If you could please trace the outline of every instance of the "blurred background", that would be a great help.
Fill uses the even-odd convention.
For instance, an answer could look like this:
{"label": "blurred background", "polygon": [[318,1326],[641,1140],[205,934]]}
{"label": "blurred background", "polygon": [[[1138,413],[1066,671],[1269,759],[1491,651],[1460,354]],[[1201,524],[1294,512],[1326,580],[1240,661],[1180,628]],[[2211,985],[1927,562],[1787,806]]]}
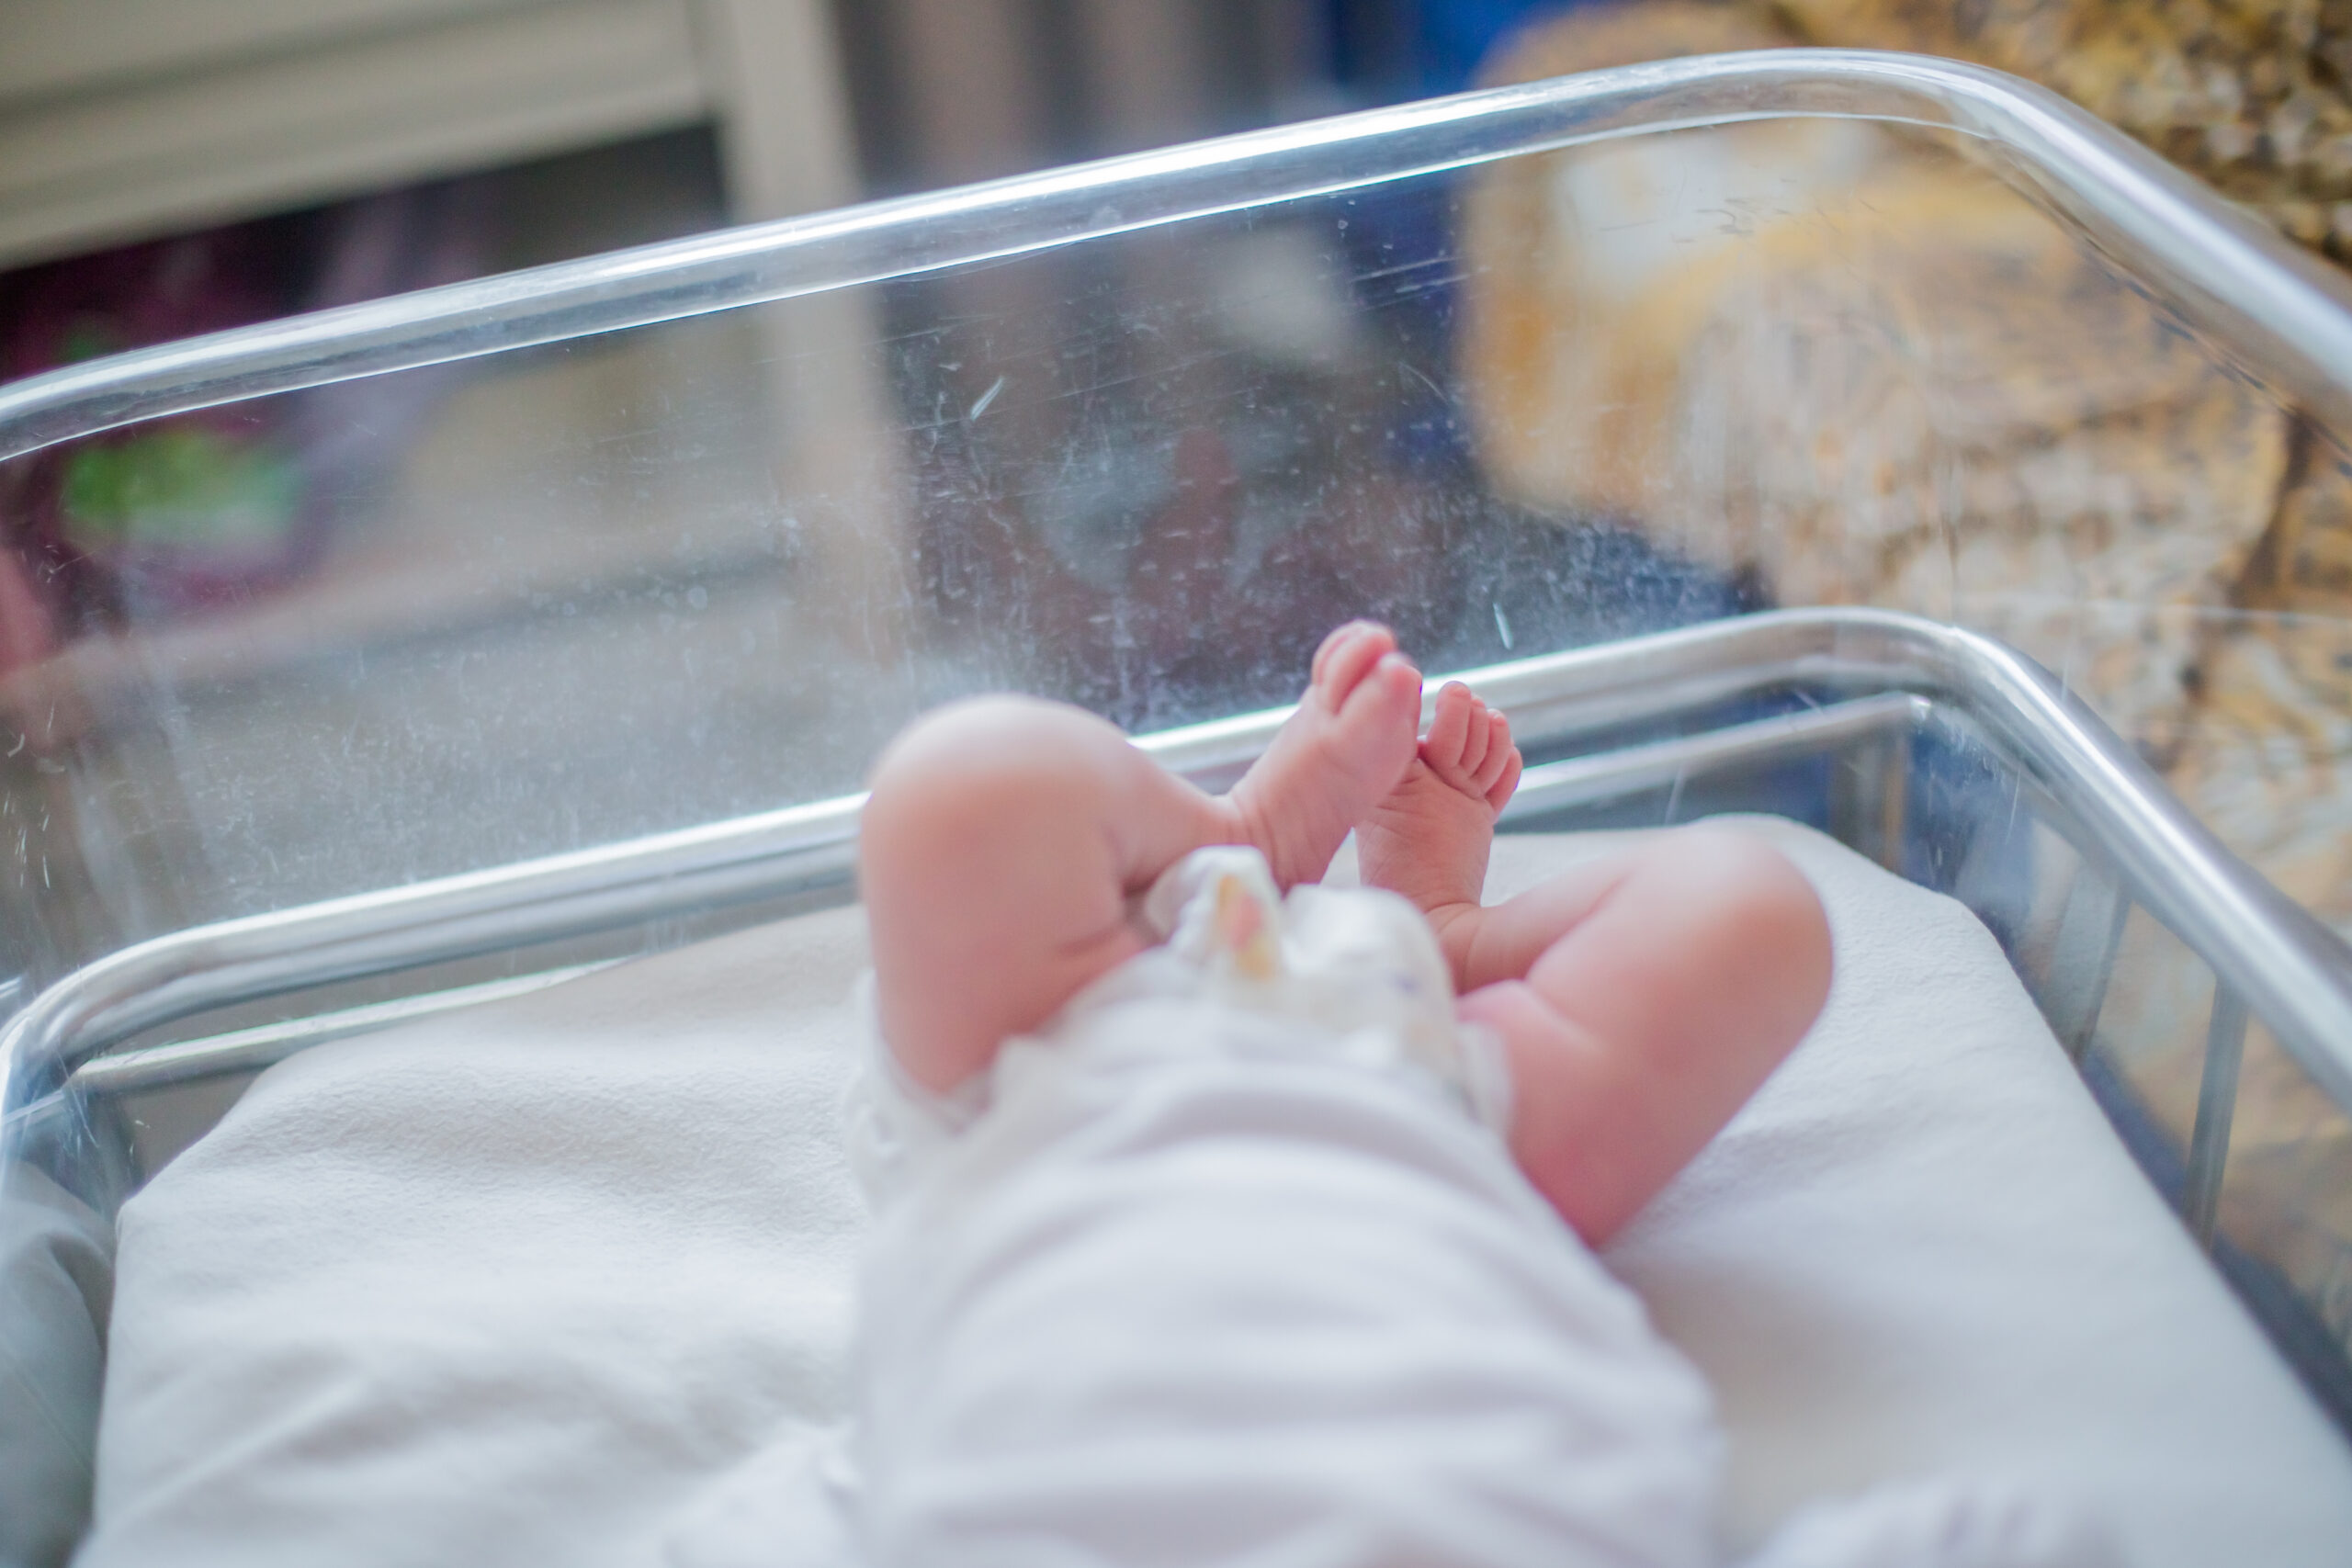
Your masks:
{"label": "blurred background", "polygon": [[[853,288],[149,420],[0,461],[0,1020],[75,966],[158,933],[849,793],[885,738],[922,706],[983,687],[1049,693],[1146,730],[1288,701],[1322,632],[1356,614],[1387,618],[1430,670],[1453,670],[1774,606],[1864,604],[1920,613],[2008,638],[2085,697],[2229,846],[2320,918],[2352,934],[2352,447],[2231,344],[2205,341],[1962,141],[1908,125],[1816,119],[1709,125],[1529,153],[967,265],[932,266],[902,232],[898,272]],[[1815,44],[1918,51],[2016,72],[2106,118],[2328,265],[2352,260],[2352,5],[2327,0],[0,0],[0,383],[198,334],[701,232],[1456,90],[1693,54]],[[2330,1345],[2352,1346],[2352,1126],[2256,1025],[2248,1033],[2222,1226],[2290,1286]],[[2089,940],[2116,979],[2072,1046],[2152,1171],[2181,1169],[2218,982],[2143,912]],[[2035,911],[2076,908],[2071,863],[2020,826],[2018,794],[1977,760],[1921,744],[1901,789],[1906,875],[1965,897],[2031,977]],[[1679,821],[1731,804],[1829,824],[1857,770],[1819,759],[1710,789],[1674,785],[1625,802],[1618,824]]]}
{"label": "blurred background", "polygon": [[[2352,449],[2228,344],[2202,341],[1958,141],[1904,127],[1829,119],[1702,127],[1521,157],[761,306],[152,420],[0,462],[0,1016],[78,964],[156,933],[853,791],[880,741],[921,706],[984,686],[1048,692],[1147,729],[1287,700],[1320,633],[1353,614],[1388,618],[1430,669],[1453,669],[1776,605],[1882,604],[2010,639],[2078,691],[2234,850],[2324,920],[2352,927]],[[666,239],[1439,93],[1690,54],[1816,44],[1920,51],[2027,75],[2108,118],[2328,264],[2352,259],[2352,6],[2232,0],[8,0],[0,6],[0,381],[187,336]],[[2352,1134],[2256,1031],[2230,1179],[2297,1196],[2262,1248],[2352,1341]],[[2212,978],[2145,922],[2120,931],[2098,1050],[2175,1145],[2192,1119]],[[2052,873],[1964,759],[1920,759],[1911,797],[1925,882],[1963,892],[2008,942]],[[1737,798],[1825,821],[1834,781],[1801,771]],[[1625,820],[1681,820],[1712,806],[1677,785]]]}
{"label": "blurred background", "polygon": [[[1283,698],[1320,628],[1351,613],[1389,616],[1432,665],[1456,665],[1779,604],[1878,603],[1959,619],[2016,640],[2082,690],[2238,849],[2327,919],[2351,921],[2352,489],[2338,440],[2213,345],[2192,344],[2057,226],[1947,147],[1827,121],[1699,131],[1390,186],[1369,197],[1130,240],[153,421],[0,464],[0,811],[24,815],[0,888],[28,900],[5,959],[30,976],[143,932],[851,788],[879,736],[923,703],[986,683],[1053,691],[1147,728]],[[0,378],[277,317],[700,231],[1435,93],[1696,52],[1823,43],[1923,50],[2017,71],[2073,96],[2330,259],[2352,243],[2352,22],[2333,8],[2182,0],[1632,0],[1575,6],[1521,0],[17,0],[0,10]]]}
{"label": "blurred background", "polygon": [[[919,702],[987,681],[1050,687],[1147,725],[1286,694],[1308,611],[1242,669],[1194,658],[1186,680],[1148,680],[1104,646],[1086,532],[1131,525],[1122,497],[1178,483],[1178,452],[1125,431],[1140,415],[1109,407],[1064,430],[1017,391],[999,403],[1035,446],[1092,454],[1031,523],[1058,541],[1059,574],[964,559],[1003,532],[970,515],[974,448],[937,441],[933,403],[981,404],[990,379],[929,344],[944,322],[991,323],[989,351],[1056,365],[1152,315],[1196,313],[1204,284],[1189,265],[1145,255],[1081,276],[1017,267],[872,293],[824,312],[773,308],[153,421],[0,465],[0,767],[17,773],[0,814],[30,813],[3,881],[27,900],[0,956],[43,974],[143,931],[851,787],[876,738]],[[1541,9],[1501,0],[24,0],[0,8],[0,379],[291,314],[695,233],[1465,85],[1492,45]],[[1221,251],[1209,293],[1250,295],[1284,396],[1356,323],[1301,231]],[[806,644],[826,615],[789,603],[809,560],[869,575],[878,641]],[[1291,467],[1297,433],[1243,418],[1239,462],[1263,474]],[[1418,316],[1431,387],[1449,379],[1442,300]],[[993,652],[932,633],[992,616],[1018,607]],[[1200,432],[1182,452],[1185,471],[1234,467],[1233,442]],[[1318,619],[1363,600],[1306,559]],[[647,758],[699,756],[725,781],[694,788]],[[777,624],[715,629],[752,605]],[[468,656],[499,671],[460,692]],[[540,738],[528,763],[501,747]]]}
{"label": "blurred background", "polygon": [[[1961,620],[2015,640],[2083,691],[2233,845],[2325,918],[2352,923],[2352,487],[2336,436],[2168,323],[2058,225],[1933,139],[1826,121],[1677,133],[1116,242],[151,421],[0,464],[0,754],[3,897],[22,899],[0,966],[36,977],[141,933],[851,789],[879,739],[921,705],[986,684],[1053,692],[1147,728],[1283,699],[1323,626],[1354,613],[1389,617],[1431,667],[1452,667],[1775,604],[1875,603]],[[1572,6],[1527,0],[16,0],[0,9],[0,379],[260,321],[688,234],[1427,95],[1690,53],[1815,43],[1925,50],[2015,71],[2066,92],[2331,259],[2352,242],[2352,16],[2224,0],[1634,0]]]}

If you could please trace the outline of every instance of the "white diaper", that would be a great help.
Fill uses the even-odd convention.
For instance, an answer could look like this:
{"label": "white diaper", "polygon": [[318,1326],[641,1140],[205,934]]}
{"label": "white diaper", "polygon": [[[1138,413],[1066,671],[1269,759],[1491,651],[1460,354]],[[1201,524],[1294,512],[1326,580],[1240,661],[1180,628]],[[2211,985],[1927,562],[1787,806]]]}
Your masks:
{"label": "white diaper", "polygon": [[[1387,893],[1301,887],[1282,900],[1254,851],[1198,852],[1159,880],[1135,917],[1160,943],[1104,976],[952,1097],[909,1084],[875,1035],[849,1137],[879,1217],[864,1281],[855,1419],[839,1474],[807,1461],[757,1480],[759,1495],[808,1495],[840,1531],[815,1545],[865,1564],[1352,1568],[1412,1562],[1475,1568],[1716,1568],[1723,1442],[1703,1382],[1519,1172],[1499,1135],[1509,1108],[1498,1041],[1455,1022],[1445,965],[1419,912]],[[1928,1484],[1808,1510],[1750,1568],[2112,1568],[2106,1543],[2072,1514],[1998,1488]]]}
{"label": "white diaper", "polygon": [[1283,901],[1252,851],[1195,853],[1140,901],[1137,922],[1165,941],[1091,986],[1035,1037],[1008,1042],[993,1069],[953,1098],[924,1094],[892,1072],[879,1044],[852,1128],[860,1163],[881,1202],[864,1286],[854,1449],[860,1555],[866,1563],[1259,1565],[1306,1568],[1426,1561],[1472,1567],[1583,1562],[1694,1568],[1709,1563],[1721,1447],[1702,1382],[1522,1178],[1498,1132],[1508,1108],[1498,1041],[1455,1025],[1448,976],[1426,922],[1401,898],[1303,887]]}
{"label": "white diaper", "polygon": [[[940,1148],[1036,1065],[1036,1054],[1084,1049],[1132,1061],[1192,1052],[1322,1060],[1395,1077],[1455,1106],[1500,1137],[1508,1134],[1511,1089],[1500,1041],[1488,1029],[1457,1021],[1449,970],[1428,922],[1408,901],[1386,890],[1302,885],[1283,897],[1261,853],[1250,847],[1223,846],[1195,851],[1165,872],[1131,910],[1131,919],[1155,945],[1090,985],[1035,1034],[1007,1041],[992,1070],[942,1096],[908,1078],[880,1039],[869,973],[859,983],[866,1058],[847,1106],[848,1142],[854,1165],[877,1207],[907,1185]],[[1142,1003],[1180,1004],[1198,1027],[1130,1032],[1112,1017]]]}

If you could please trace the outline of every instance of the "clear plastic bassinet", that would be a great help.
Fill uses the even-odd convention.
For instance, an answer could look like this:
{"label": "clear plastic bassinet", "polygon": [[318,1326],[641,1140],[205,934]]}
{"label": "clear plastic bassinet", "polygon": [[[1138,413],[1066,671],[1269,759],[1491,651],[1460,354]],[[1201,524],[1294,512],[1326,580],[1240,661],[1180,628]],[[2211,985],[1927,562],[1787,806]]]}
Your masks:
{"label": "clear plastic bassinet", "polygon": [[[2352,911],[2352,297],[2341,279],[2119,135],[2038,89],[1978,69],[1898,56],[1790,51],[1673,62],[1474,94],[707,236],[96,360],[0,389],[0,988],[10,1200],[62,1190],[103,1219],[275,1060],[311,1044],[850,895],[860,774],[880,741],[921,707],[978,688],[1046,692],[1105,712],[1207,784],[1229,778],[1271,733],[1319,634],[1351,614],[1389,619],[1432,672],[1476,670],[1531,750],[1515,824],[1624,827],[1754,808],[1804,818],[1981,914],[2144,1168],[2340,1423],[2352,1415],[2352,955],[2328,927]],[[171,454],[232,436],[267,467],[192,479]],[[0,1337],[20,1367],[50,1353],[12,1297]],[[65,1409],[96,1362],[33,1366]]]}

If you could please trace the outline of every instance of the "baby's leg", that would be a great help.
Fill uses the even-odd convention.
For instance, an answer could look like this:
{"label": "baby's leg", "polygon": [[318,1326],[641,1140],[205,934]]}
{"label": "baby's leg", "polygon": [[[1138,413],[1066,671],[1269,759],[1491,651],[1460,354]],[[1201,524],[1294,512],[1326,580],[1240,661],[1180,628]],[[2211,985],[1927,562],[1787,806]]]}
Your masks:
{"label": "baby's leg", "polygon": [[1759,837],[1702,824],[1574,873],[1481,914],[1461,1011],[1503,1034],[1514,1077],[1513,1148],[1523,1170],[1590,1244],[1604,1244],[1698,1153],[1768,1077],[1816,1019],[1828,989],[1832,961],[1826,917],[1805,876]]}
{"label": "baby's leg", "polygon": [[1010,695],[976,699],[928,714],[891,744],[877,765],[861,828],[861,881],[871,926],[881,1032],[902,1067],[923,1087],[944,1092],[989,1063],[1003,1039],[1038,1027],[1080,989],[1144,945],[1128,922],[1126,901],[1193,848],[1245,842],[1263,850],[1283,885],[1319,876],[1356,818],[1392,787],[1412,755],[1420,682],[1385,628],[1354,622],[1326,639],[1300,707],[1267,753],[1228,796],[1211,797],[1159,766],[1105,721],[1067,705]]}
{"label": "baby's leg", "polygon": [[1826,917],[1809,883],[1784,856],[1754,836],[1709,825],[1688,828],[1577,868],[1492,909],[1478,907],[1493,824],[1519,773],[1507,726],[1461,686],[1442,692],[1430,735],[1399,788],[1376,808],[1359,833],[1366,880],[1411,897],[1430,919],[1454,971],[1463,1015],[1501,1033],[1515,1080],[1511,1148],[1526,1174],[1587,1241],[1598,1247],[1614,1234],[1731,1118],[1810,1027],[1826,996],[1832,962]]}

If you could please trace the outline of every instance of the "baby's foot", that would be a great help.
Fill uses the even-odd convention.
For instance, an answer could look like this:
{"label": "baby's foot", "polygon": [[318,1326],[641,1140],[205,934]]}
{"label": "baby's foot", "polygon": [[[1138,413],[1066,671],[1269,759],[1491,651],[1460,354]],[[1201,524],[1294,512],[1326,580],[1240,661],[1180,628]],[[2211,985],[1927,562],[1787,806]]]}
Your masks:
{"label": "baby's foot", "polygon": [[1520,779],[1523,764],[1504,715],[1489,709],[1464,684],[1450,682],[1439,694],[1430,730],[1396,787],[1374,806],[1357,829],[1363,881],[1402,894],[1429,916],[1441,933],[1461,914],[1479,908],[1496,820]]}
{"label": "baby's foot", "polygon": [[1349,831],[1373,805],[1392,791],[1414,757],[1414,736],[1419,705],[1420,678],[1385,626],[1362,621],[1346,624],[1328,637],[1315,657],[1307,692],[1268,749],[1227,796],[1241,839],[1264,852],[1280,887],[1319,879]]}

